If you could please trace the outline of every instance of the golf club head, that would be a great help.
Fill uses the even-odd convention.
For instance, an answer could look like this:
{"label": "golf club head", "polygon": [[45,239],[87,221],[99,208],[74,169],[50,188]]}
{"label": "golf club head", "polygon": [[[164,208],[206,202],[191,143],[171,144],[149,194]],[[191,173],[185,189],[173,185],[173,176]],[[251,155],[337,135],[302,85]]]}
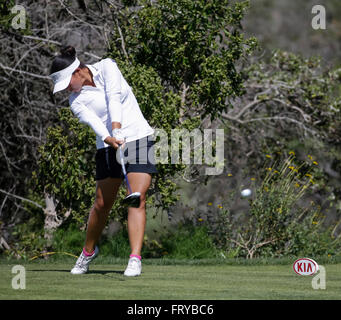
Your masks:
{"label": "golf club head", "polygon": [[138,208],[140,205],[140,192],[135,192],[130,194],[123,200],[123,204],[129,207],[134,207]]}

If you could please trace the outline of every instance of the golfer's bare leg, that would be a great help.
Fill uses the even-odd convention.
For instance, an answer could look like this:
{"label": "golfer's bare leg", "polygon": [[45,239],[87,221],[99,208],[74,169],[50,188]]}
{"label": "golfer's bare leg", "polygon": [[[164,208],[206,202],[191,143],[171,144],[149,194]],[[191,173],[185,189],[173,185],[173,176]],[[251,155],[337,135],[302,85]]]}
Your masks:
{"label": "golfer's bare leg", "polygon": [[99,239],[105,226],[109,213],[112,207],[117,195],[118,190],[123,180],[119,178],[106,178],[108,179],[98,180],[96,184],[96,197],[95,202],[90,212],[88,222],[86,238],[85,245],[85,250],[90,253],[94,250],[95,246]]}
{"label": "golfer's bare leg", "polygon": [[131,172],[127,175],[131,186],[132,192],[141,192],[140,204],[139,208],[129,207],[128,210],[128,231],[131,250],[131,254],[140,255],[142,247],[144,236],[146,221],[146,211],[145,207],[146,195],[148,189],[151,183],[152,178],[150,174],[146,173],[135,172]]}

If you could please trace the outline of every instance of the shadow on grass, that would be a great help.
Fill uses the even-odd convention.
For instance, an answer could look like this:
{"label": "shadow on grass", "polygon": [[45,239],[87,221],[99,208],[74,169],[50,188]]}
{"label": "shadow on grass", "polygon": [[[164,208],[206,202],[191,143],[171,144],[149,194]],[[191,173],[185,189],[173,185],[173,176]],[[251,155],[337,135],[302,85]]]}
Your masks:
{"label": "shadow on grass", "polygon": [[[124,273],[124,271],[106,270],[89,270],[86,274],[86,275],[95,274],[100,274],[106,276],[107,276],[110,274],[116,274],[123,275]],[[61,269],[48,269],[50,270],[42,269],[30,269],[32,270],[27,270],[27,272],[59,272],[70,273],[70,269],[65,270]]]}

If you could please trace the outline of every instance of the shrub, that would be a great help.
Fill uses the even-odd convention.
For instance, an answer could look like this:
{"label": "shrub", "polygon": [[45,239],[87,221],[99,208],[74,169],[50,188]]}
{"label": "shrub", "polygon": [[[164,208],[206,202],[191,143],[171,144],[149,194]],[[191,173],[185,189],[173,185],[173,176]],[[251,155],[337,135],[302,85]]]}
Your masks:
{"label": "shrub", "polygon": [[[309,188],[314,184],[313,177],[310,173],[309,162],[298,163],[292,153],[282,164],[275,163],[272,167],[267,167],[265,177],[262,183],[256,191],[254,198],[249,200],[250,210],[238,217],[232,217],[227,209],[221,211],[216,229],[214,233],[216,243],[231,255],[253,258],[257,256],[266,257],[278,257],[290,255],[335,255],[340,252],[340,238],[334,239],[332,230],[324,226],[324,217],[321,213],[320,208],[313,205],[302,206],[303,197]],[[279,166],[278,170],[274,169]]]}
{"label": "shrub", "polygon": [[196,226],[189,222],[184,223],[179,225],[178,229],[173,234],[161,237],[160,242],[164,250],[164,255],[170,258],[179,259],[190,259],[213,258],[217,258],[219,253],[213,242],[213,241],[208,232],[208,228],[205,226]]}
{"label": "shrub", "polygon": [[121,228],[115,235],[110,237],[104,236],[101,239],[99,244],[100,248],[101,255],[106,256],[111,256],[123,258],[127,258],[131,252],[129,241],[128,233],[126,228]]}
{"label": "shrub", "polygon": [[75,224],[71,224],[68,228],[64,229],[63,228],[57,229],[54,234],[52,246],[52,250],[59,252],[65,252],[74,254],[78,256],[83,248],[85,239],[85,232],[78,229]]}

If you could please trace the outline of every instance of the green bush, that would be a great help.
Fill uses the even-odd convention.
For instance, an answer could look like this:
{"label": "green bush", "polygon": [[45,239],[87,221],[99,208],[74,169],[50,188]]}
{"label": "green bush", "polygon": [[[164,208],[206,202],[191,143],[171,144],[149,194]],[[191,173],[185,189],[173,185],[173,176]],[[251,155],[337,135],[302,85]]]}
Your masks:
{"label": "green bush", "polygon": [[33,216],[24,223],[16,226],[12,232],[12,236],[16,241],[15,245],[13,246],[11,250],[4,252],[6,256],[10,257],[23,258],[25,259],[41,253],[46,246],[46,241],[44,238],[44,234],[43,229],[38,227],[41,225],[41,216]]}
{"label": "green bush", "polygon": [[106,256],[112,256],[122,258],[128,258],[131,252],[129,241],[128,233],[126,228],[122,228],[121,230],[117,232],[114,236],[109,237],[105,236],[102,237],[99,243],[99,247],[101,255]]}
{"label": "green bush", "polygon": [[219,254],[219,250],[215,246],[212,239],[209,234],[207,226],[196,226],[189,222],[183,223],[185,224],[180,224],[178,228],[175,233],[161,237],[160,242],[164,251],[163,255],[169,258],[178,259],[188,259],[217,258]]}
{"label": "green bush", "polygon": [[321,213],[320,208],[310,203],[310,206],[304,205],[303,197],[314,183],[309,166],[315,165],[312,159],[308,161],[298,164],[293,152],[282,164],[274,163],[266,168],[265,178],[259,187],[255,189],[255,197],[249,200],[250,209],[239,217],[232,217],[227,209],[222,210],[218,219],[218,226],[214,233],[215,240],[219,247],[224,248],[230,257],[233,252],[235,256],[248,258],[261,257],[279,257],[292,255],[313,257],[319,255],[330,256],[340,254],[341,250],[341,244],[340,237],[335,238],[332,229],[324,226],[325,217]]}
{"label": "green bush", "polygon": [[[145,235],[141,254],[143,258],[160,258],[165,257],[173,259],[202,259],[217,258],[220,252],[215,246],[206,226],[196,226],[188,222],[179,225],[175,231],[169,231],[158,240],[150,238]],[[15,251],[16,255],[26,259],[37,258],[45,259],[57,255],[68,255],[76,257],[80,254],[85,242],[86,234],[86,230],[80,230],[76,222],[72,222],[55,231],[52,240],[48,247],[42,229],[37,229],[38,224],[35,218],[31,218],[28,222],[17,227],[13,235],[20,237],[20,247]],[[127,258],[131,252],[127,228],[124,227],[111,237],[103,234],[99,242],[100,253],[102,257],[106,257]]]}
{"label": "green bush", "polygon": [[[75,227],[75,223],[64,230],[59,229],[55,232],[53,240],[53,249],[58,252],[64,252],[79,255],[84,245],[86,237],[86,232],[82,231]],[[123,228],[113,236],[102,235],[98,244],[101,256],[111,256],[125,258],[129,256],[130,252],[130,248],[128,234],[127,230]]]}
{"label": "green bush", "polygon": [[[141,254],[143,258],[158,258],[165,257],[175,259],[187,259],[214,258],[218,257],[219,252],[215,247],[211,238],[208,233],[206,226],[195,226],[187,221],[186,223],[179,225],[176,231],[170,231],[165,235],[161,236],[159,240],[153,239],[145,235]],[[130,248],[127,228],[122,228],[117,234],[112,237],[102,237],[100,244],[100,251],[103,256],[112,256],[126,258],[130,253]]]}
{"label": "green bush", "polygon": [[85,239],[85,231],[81,231],[78,227],[77,229],[74,223],[65,229],[61,228],[56,230],[54,234],[52,246],[53,250],[57,252],[65,252],[73,254],[78,256],[83,248]]}

